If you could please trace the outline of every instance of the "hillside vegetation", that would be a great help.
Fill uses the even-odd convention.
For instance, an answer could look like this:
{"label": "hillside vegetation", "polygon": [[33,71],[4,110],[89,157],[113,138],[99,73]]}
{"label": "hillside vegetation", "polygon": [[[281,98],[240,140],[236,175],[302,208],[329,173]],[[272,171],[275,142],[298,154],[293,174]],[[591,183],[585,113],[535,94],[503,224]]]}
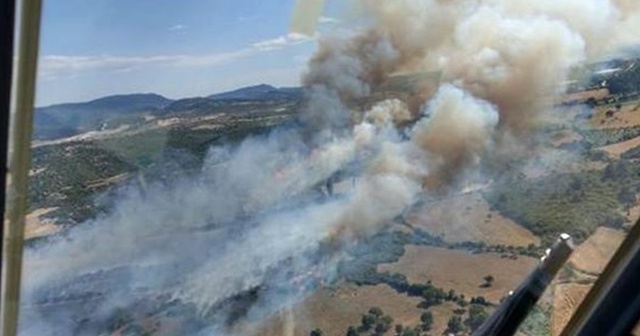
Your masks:
{"label": "hillside vegetation", "polygon": [[108,150],[89,144],[78,143],[70,146],[48,146],[35,148],[32,155],[33,159],[32,165],[35,169],[35,173],[30,177],[30,205],[31,209],[58,207],[59,211],[50,215],[66,219],[75,222],[85,219],[94,215],[97,210],[94,205],[93,199],[99,191],[104,190],[104,186],[96,187],[91,186],[108,178],[135,171],[136,167],[128,162],[118,157]]}
{"label": "hillside vegetation", "polygon": [[[34,147],[32,158],[32,177],[30,181],[31,200],[30,209],[57,207],[57,211],[47,215],[56,218],[56,223],[77,223],[93,217],[105,209],[96,199],[112,187],[139,175],[147,181],[167,181],[174,177],[197,172],[200,168],[209,148],[215,145],[234,145],[249,136],[263,134],[292,120],[298,108],[297,102],[290,100],[277,100],[258,102],[239,102],[235,100],[224,100],[211,105],[211,100],[205,99],[206,104],[183,104],[176,102],[155,113],[157,117],[168,121],[164,127],[153,122],[147,122],[136,112],[108,117],[108,122],[124,122],[130,130],[103,137],[92,137],[82,140],[55,142]],[[69,129],[67,135],[74,135],[78,129]]]}
{"label": "hillside vegetation", "polygon": [[638,179],[638,164],[623,160],[608,165],[603,171],[584,171],[575,173],[553,174],[537,178],[516,180],[494,186],[490,191],[483,194],[493,207],[541,237],[544,243],[549,243],[556,239],[558,234],[566,231],[579,241],[585,240],[599,226],[621,227],[624,223],[624,218],[619,211],[622,206],[632,206],[635,202],[635,195],[640,189],[640,179]]}
{"label": "hillside vegetation", "polygon": [[640,146],[633,148],[630,150],[624,153],[623,153],[621,157],[624,159],[632,160],[633,159],[640,159]]}
{"label": "hillside vegetation", "polygon": [[579,133],[583,136],[586,143],[594,147],[599,147],[608,145],[629,140],[640,136],[640,125],[631,127],[612,129],[592,129],[580,130]]}

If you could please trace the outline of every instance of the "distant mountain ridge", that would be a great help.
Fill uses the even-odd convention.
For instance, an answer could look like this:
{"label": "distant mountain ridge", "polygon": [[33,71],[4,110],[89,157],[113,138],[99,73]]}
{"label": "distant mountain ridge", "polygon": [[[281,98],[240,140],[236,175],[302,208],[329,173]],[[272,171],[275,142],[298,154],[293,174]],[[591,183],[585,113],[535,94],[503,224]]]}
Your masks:
{"label": "distant mountain ridge", "polygon": [[285,99],[300,98],[303,93],[303,89],[298,87],[284,88],[277,88],[273,86],[265,84],[261,84],[259,85],[251,86],[230,91],[211,95],[206,98],[220,100],[278,100]]}
{"label": "distant mountain ridge", "polygon": [[130,94],[109,96],[85,102],[58,104],[35,109],[34,122],[34,139],[51,139],[70,136],[103,127],[105,123],[128,119],[141,112],[151,112],[163,109],[174,101],[157,94],[146,93],[142,94]]}
{"label": "distant mountain ridge", "polygon": [[172,101],[172,100],[160,95],[152,93],[140,93],[136,94],[127,94],[107,96],[85,102],[69,103],[57,104],[43,107],[38,109],[45,109],[49,110],[54,109],[80,109],[84,108],[107,109],[121,109],[144,108],[161,107],[165,106]]}
{"label": "distant mountain ridge", "polygon": [[154,93],[128,94],[108,96],[85,102],[59,104],[36,108],[34,126],[34,139],[41,140],[49,140],[67,137],[95,130],[114,128],[124,124],[130,125],[144,122],[145,115],[162,116],[169,114],[179,114],[185,111],[199,111],[203,113],[208,113],[215,108],[238,101],[268,102],[298,100],[303,97],[303,89],[295,87],[291,88],[278,88],[265,84],[261,84],[203,97],[198,97],[173,100]]}

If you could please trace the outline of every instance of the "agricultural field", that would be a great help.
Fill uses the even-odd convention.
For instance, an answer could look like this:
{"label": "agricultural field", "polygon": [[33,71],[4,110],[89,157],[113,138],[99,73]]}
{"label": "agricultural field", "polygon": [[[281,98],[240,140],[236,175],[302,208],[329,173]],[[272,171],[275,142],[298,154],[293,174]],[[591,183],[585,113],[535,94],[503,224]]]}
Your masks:
{"label": "agricultural field", "polygon": [[594,109],[592,118],[590,120],[590,126],[596,129],[615,129],[635,126],[640,124],[640,101],[633,101],[599,106]]}
{"label": "agricultural field", "polygon": [[[419,298],[400,295],[387,285],[367,286],[359,286],[351,284],[346,284],[335,288],[326,288],[318,291],[291,309],[293,318],[289,318],[293,323],[294,336],[303,336],[308,335],[309,330],[321,329],[328,335],[344,335],[350,326],[360,326],[362,314],[366,312],[372,307],[380,307],[384,313],[393,317],[393,324],[401,324],[407,326],[420,324],[420,316],[423,310],[419,306],[421,301]],[[285,311],[285,316],[278,316],[271,324],[271,330],[263,331],[259,335],[272,336],[288,335],[283,331],[288,323]],[[387,335],[392,335],[391,331]]]}
{"label": "agricultural field", "polygon": [[581,271],[591,274],[600,274],[613,255],[617,248],[622,242],[625,236],[624,232],[609,228],[601,227],[582,244],[578,247],[569,261],[572,266]]}
{"label": "agricultural field", "polygon": [[507,245],[518,246],[539,245],[540,241],[533,233],[494,210],[491,210],[489,205],[479,192],[445,198],[434,202],[417,209],[408,215],[406,219],[413,226],[421,228],[433,235],[441,237],[445,241],[455,243],[468,241],[477,242],[483,242],[488,245]]}
{"label": "agricultural field", "polygon": [[551,327],[552,335],[559,335],[569,321],[571,317],[587,294],[592,285],[571,283],[567,284],[559,284],[554,287],[554,299],[551,317]]}
{"label": "agricultural field", "polygon": [[[640,137],[637,137],[630,140],[625,141],[621,142],[599,148],[601,150],[616,158],[625,157],[632,157],[635,155],[635,151],[631,151],[639,147],[640,147]],[[628,154],[628,152],[632,152]]]}
{"label": "agricultural field", "polygon": [[[378,267],[378,271],[405,274],[410,283],[424,283],[430,280],[436,286],[447,290],[452,289],[468,298],[482,296],[492,303],[498,303],[503,296],[518,285],[534,267],[537,262],[535,258],[520,256],[516,259],[505,258],[498,254],[474,254],[464,251],[441,248],[418,246],[407,246],[405,253],[398,262],[390,264],[383,264]],[[491,286],[482,286],[485,282],[483,278],[488,275],[494,276]]]}
{"label": "agricultural field", "polygon": [[559,335],[577,309],[580,304],[592,287],[595,281],[622,242],[625,236],[623,231],[603,227],[599,227],[596,232],[583,243],[578,246],[569,261],[567,268],[569,270],[568,277],[554,281],[552,293],[553,299],[551,319],[551,325],[552,335]]}

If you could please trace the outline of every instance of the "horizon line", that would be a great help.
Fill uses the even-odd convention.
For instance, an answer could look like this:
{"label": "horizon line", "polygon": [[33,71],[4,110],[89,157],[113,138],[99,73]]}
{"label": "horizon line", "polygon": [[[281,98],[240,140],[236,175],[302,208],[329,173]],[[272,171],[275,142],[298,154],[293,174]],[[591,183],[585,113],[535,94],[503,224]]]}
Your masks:
{"label": "horizon line", "polygon": [[206,98],[214,95],[227,93],[248,88],[266,85],[277,89],[294,88],[302,88],[302,85],[294,86],[277,86],[267,83],[257,83],[259,84],[254,84],[242,86],[238,86],[233,88],[219,91],[204,96],[200,95],[192,96],[186,96],[174,98],[170,97],[167,95],[156,92],[148,91],[144,92],[140,91],[135,91],[124,93],[117,93],[100,95],[90,99],[71,101],[65,101],[40,105],[34,104],[34,109],[45,108],[59,105],[72,104],[79,104],[88,103],[105,98],[117,96],[147,95],[151,94],[160,96],[171,101],[176,101],[184,99],[197,98]]}

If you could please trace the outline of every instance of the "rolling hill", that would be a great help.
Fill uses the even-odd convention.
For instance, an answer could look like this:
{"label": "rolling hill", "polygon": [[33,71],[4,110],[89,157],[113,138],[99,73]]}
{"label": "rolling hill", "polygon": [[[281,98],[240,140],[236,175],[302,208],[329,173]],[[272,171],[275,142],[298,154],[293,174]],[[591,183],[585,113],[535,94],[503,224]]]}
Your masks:
{"label": "rolling hill", "polygon": [[303,92],[303,88],[278,88],[265,84],[259,84],[261,85],[252,86],[231,91],[211,95],[206,98],[218,100],[279,100],[298,99],[302,97]]}
{"label": "rolling hill", "polygon": [[266,84],[262,84],[211,95],[207,97],[199,97],[180,99],[175,101],[154,93],[117,95],[105,97],[86,102],[60,104],[37,108],[35,112],[34,135],[34,140],[52,140],[69,137],[91,131],[117,128],[122,125],[134,125],[144,123],[146,116],[156,116],[180,115],[186,112],[198,114],[213,114],[220,109],[225,110],[225,106],[239,102],[250,102],[261,104],[269,102],[274,103],[289,101],[299,101],[303,96],[303,88],[277,88]]}
{"label": "rolling hill", "polygon": [[116,127],[123,123],[129,123],[143,117],[143,113],[153,113],[165,107],[173,101],[160,95],[150,94],[139,94],[117,95],[105,97],[86,102],[61,104],[38,108],[35,112],[34,131],[34,138],[40,140],[47,140],[71,136],[85,132],[99,129]]}

